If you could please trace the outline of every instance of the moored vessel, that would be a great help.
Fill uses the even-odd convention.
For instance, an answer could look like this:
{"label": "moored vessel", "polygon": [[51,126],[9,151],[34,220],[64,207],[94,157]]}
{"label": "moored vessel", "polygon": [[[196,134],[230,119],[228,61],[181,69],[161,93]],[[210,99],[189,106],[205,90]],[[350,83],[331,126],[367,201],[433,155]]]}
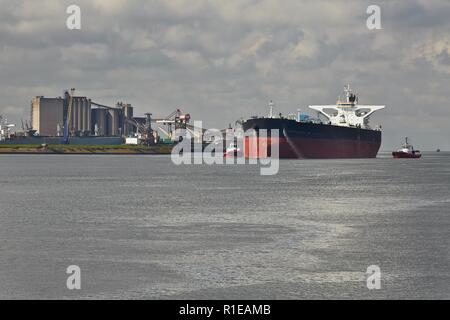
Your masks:
{"label": "moored vessel", "polygon": [[[279,145],[279,158],[313,159],[354,158],[375,158],[381,145],[381,127],[373,129],[369,124],[369,118],[375,112],[384,108],[386,106],[364,105],[358,105],[358,96],[352,92],[349,85],[344,88],[345,99],[338,99],[336,105],[320,105],[308,106],[326,118],[325,122],[318,119],[313,119],[308,116],[298,113],[297,118],[293,117],[274,116],[273,111],[274,104],[270,103],[270,111],[268,117],[254,117],[243,122],[243,131],[254,130],[256,137],[246,137],[244,152],[245,158],[263,158],[271,156],[271,146]],[[270,134],[274,129],[278,130],[279,136],[273,139]],[[261,130],[268,130],[268,136],[261,135]],[[256,142],[257,146],[252,145]]]}

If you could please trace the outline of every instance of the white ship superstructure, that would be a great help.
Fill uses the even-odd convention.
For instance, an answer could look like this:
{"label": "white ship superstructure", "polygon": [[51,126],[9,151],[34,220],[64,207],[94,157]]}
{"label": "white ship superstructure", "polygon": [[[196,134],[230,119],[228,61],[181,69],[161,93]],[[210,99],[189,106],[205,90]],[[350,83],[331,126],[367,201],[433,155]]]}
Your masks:
{"label": "white ship superstructure", "polygon": [[367,129],[371,129],[369,125],[369,119],[372,114],[377,111],[385,108],[385,106],[367,105],[358,105],[358,96],[352,92],[349,85],[344,87],[345,100],[338,99],[337,104],[335,105],[312,105],[308,107],[317,111],[329,120],[330,124],[340,126],[355,127]]}

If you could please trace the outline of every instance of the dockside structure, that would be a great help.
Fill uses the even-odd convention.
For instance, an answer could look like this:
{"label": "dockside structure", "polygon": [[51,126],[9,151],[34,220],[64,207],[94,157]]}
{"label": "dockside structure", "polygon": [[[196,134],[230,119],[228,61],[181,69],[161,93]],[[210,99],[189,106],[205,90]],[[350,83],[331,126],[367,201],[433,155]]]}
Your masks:
{"label": "dockside structure", "polygon": [[[70,118],[69,130],[71,136],[127,136],[133,134],[136,130],[135,126],[131,125],[133,116],[133,106],[120,102],[114,107],[103,106],[95,103],[86,97],[79,97],[73,97],[73,103]],[[31,121],[32,129],[36,131],[36,135],[43,136],[61,136],[63,131],[64,121],[64,117],[67,111],[64,105],[64,98],[60,97],[53,98],[49,98],[42,96],[37,96],[31,100]]]}

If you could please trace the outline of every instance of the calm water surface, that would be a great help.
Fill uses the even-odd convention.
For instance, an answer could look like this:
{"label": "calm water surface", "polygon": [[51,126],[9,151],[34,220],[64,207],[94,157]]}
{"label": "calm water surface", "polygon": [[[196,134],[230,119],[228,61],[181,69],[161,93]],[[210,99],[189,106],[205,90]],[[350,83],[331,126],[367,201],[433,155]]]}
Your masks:
{"label": "calm water surface", "polygon": [[[450,299],[450,153],[430,153],[420,160],[393,160],[386,155],[370,160],[324,160],[282,161],[279,174],[275,176],[259,176],[259,166],[173,166],[168,156],[43,155],[0,155],[0,298],[48,299],[59,298],[214,299],[435,298]],[[66,267],[77,264],[81,268],[82,290],[69,291],[66,287]],[[367,290],[366,271],[369,265],[378,265],[382,272],[382,289]]]}

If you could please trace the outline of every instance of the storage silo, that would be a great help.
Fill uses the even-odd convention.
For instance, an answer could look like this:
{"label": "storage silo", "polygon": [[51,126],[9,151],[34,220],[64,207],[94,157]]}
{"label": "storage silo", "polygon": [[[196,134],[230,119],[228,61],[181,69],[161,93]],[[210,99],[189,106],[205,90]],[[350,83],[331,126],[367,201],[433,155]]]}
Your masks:
{"label": "storage silo", "polygon": [[91,103],[90,99],[85,99],[84,112],[83,130],[87,136],[90,132],[91,114]]}
{"label": "storage silo", "polygon": [[107,134],[109,136],[118,136],[119,134],[119,123],[120,113],[118,109],[108,109],[107,112],[107,120],[108,124],[107,125],[108,129]]}
{"label": "storage silo", "polygon": [[74,98],[72,102],[73,117],[71,119],[71,127],[75,135],[78,130],[78,120],[79,112],[78,99]]}
{"label": "storage silo", "polygon": [[33,99],[31,105],[31,122],[33,130],[36,130],[37,134],[43,136],[57,136],[57,129],[58,125],[63,126],[64,105],[62,97],[56,98],[46,98],[42,96],[38,96]]}
{"label": "storage silo", "polygon": [[98,129],[98,135],[100,136],[104,136],[108,134],[107,127],[107,110],[101,108],[91,109],[91,131],[95,136],[95,125],[97,125]]}
{"label": "storage silo", "polygon": [[82,130],[83,132],[83,122],[84,114],[83,116],[84,111],[83,106],[83,99],[78,99],[77,104],[78,104],[77,123],[77,131],[79,134]]}
{"label": "storage silo", "polygon": [[121,125],[122,129],[122,133],[124,136],[128,136],[134,133],[134,126],[128,122],[133,119],[133,107],[129,104],[120,103],[116,106],[122,110],[122,123]]}

